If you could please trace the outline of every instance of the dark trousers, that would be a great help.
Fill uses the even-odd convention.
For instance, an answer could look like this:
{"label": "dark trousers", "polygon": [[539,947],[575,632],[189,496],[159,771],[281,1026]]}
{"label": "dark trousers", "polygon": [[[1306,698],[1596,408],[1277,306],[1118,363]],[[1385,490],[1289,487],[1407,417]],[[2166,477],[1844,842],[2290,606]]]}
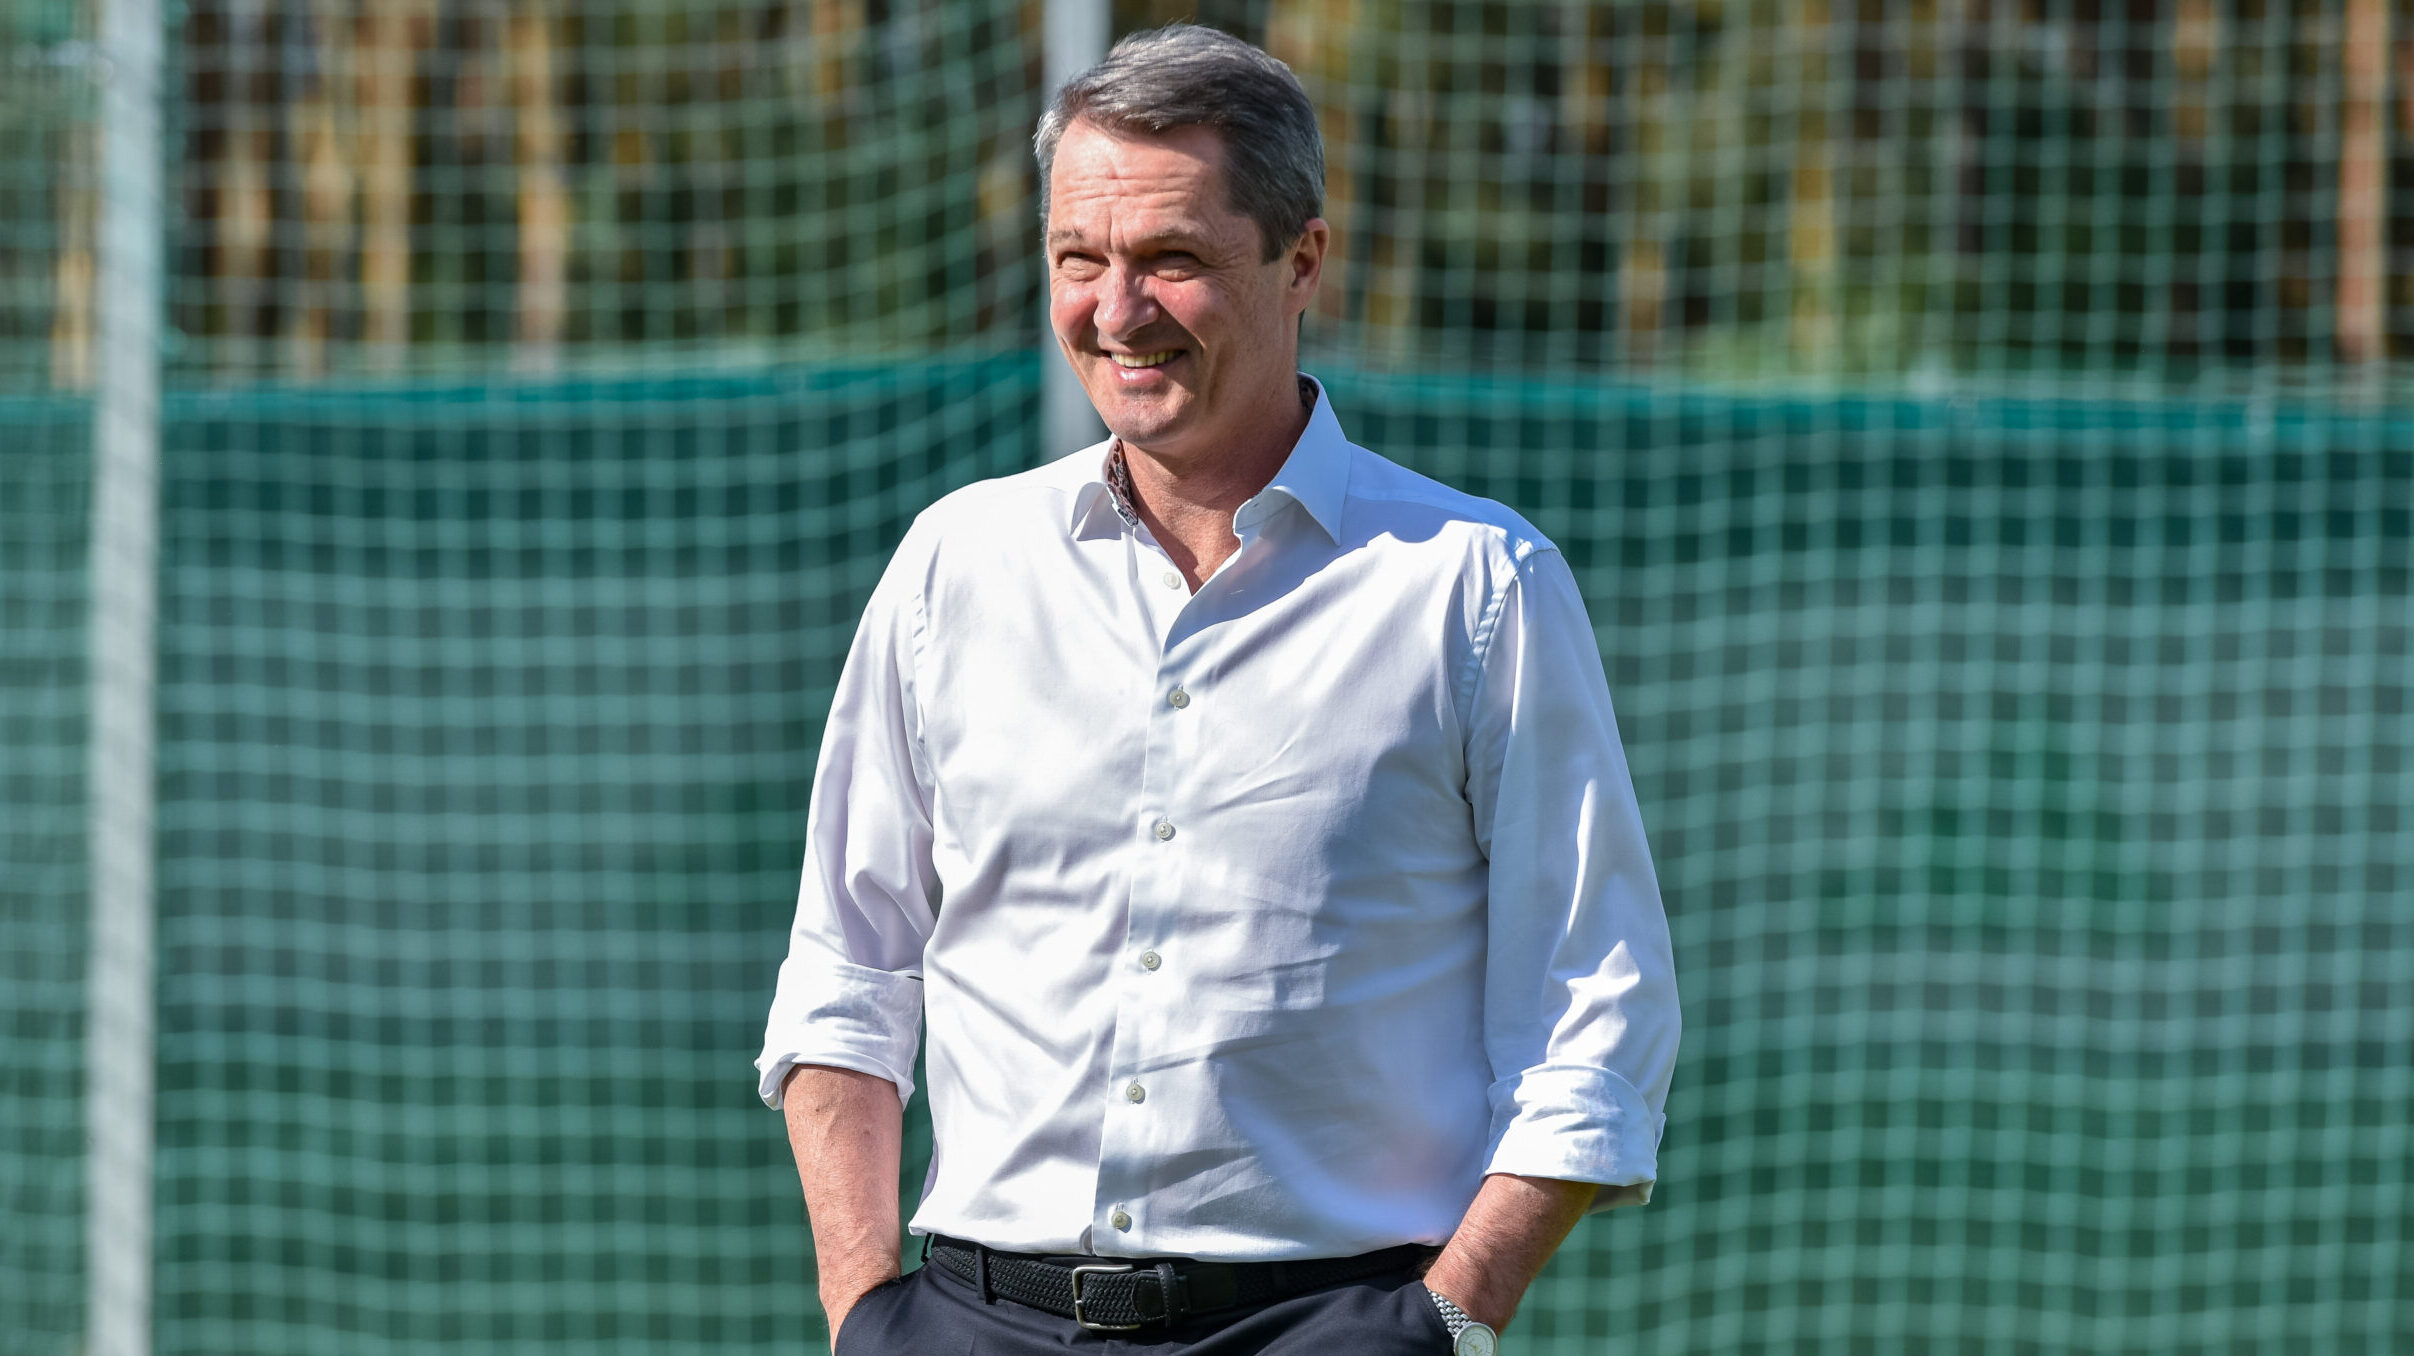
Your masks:
{"label": "dark trousers", "polygon": [[1001,1298],[985,1301],[972,1284],[939,1266],[927,1265],[868,1293],[848,1314],[837,1339],[836,1356],[1047,1356],[1067,1352],[1183,1354],[1187,1356],[1447,1356],[1453,1344],[1423,1284],[1408,1272],[1379,1276],[1305,1294],[1254,1309],[1237,1309],[1179,1325],[1125,1333],[1099,1333],[1083,1330],[1070,1319]]}

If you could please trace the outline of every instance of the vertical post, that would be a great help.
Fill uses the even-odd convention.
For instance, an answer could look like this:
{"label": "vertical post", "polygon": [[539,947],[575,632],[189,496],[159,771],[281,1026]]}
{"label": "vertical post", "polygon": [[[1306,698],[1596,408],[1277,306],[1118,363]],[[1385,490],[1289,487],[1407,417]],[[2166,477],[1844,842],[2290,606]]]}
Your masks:
{"label": "vertical post", "polygon": [[[1106,52],[1110,29],[1109,0],[1045,0],[1044,45],[1044,90],[1050,97],[1063,83],[1100,61]],[[1042,322],[1042,458],[1063,456],[1104,436],[1104,430],[1075,373],[1063,359],[1051,329]],[[1041,183],[1038,192],[1048,193],[1048,184]]]}
{"label": "vertical post", "polygon": [[164,207],[159,94],[163,36],[158,0],[97,0],[101,81],[93,478],[90,541],[90,735],[88,764],[91,939],[86,1050],[88,1320],[88,1356],[146,1356],[151,1349],[154,1102],[153,725],[157,582],[159,383]]}

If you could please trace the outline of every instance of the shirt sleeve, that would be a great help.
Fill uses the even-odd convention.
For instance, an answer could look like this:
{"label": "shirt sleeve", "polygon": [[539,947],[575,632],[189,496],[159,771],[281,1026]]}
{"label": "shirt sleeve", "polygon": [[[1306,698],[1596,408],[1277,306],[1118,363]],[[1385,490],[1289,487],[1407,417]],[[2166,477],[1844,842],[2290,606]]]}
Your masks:
{"label": "shirt sleeve", "polygon": [[796,912],[757,1064],[759,1096],[776,1109],[791,1065],[828,1065],[886,1077],[909,1102],[922,1016],[921,957],[935,918],[936,877],[932,863],[932,785],[921,746],[912,656],[920,612],[919,551],[910,532],[869,600],[834,694],[809,800],[804,857]]}
{"label": "shirt sleeve", "polygon": [[1572,575],[1555,548],[1529,553],[1501,589],[1482,648],[1468,724],[1469,800],[1490,872],[1483,1036],[1493,1078],[1487,1171],[1602,1184],[1593,1210],[1646,1202],[1650,1196],[1680,1022],[1666,922],[1595,638]]}

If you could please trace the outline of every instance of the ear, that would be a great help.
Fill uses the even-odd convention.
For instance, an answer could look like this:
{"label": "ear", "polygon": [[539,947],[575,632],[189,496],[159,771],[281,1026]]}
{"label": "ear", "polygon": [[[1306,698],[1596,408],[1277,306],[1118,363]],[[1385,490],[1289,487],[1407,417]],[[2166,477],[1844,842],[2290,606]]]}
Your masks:
{"label": "ear", "polygon": [[1287,307],[1294,315],[1303,314],[1317,292],[1330,243],[1330,227],[1324,218],[1314,218],[1307,223],[1301,235],[1286,254],[1283,261],[1286,269],[1285,286]]}

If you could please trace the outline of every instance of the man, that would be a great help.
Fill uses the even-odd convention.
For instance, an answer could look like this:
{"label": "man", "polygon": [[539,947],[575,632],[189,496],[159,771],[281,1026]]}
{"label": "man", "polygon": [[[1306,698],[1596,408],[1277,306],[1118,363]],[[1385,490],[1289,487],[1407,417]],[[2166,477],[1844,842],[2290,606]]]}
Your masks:
{"label": "man", "polygon": [[[952,493],[918,517],[870,600],[837,692],[817,769],[799,908],[758,1068],[765,1101],[785,1108],[839,1352],[1027,1356],[1064,1350],[1351,1354],[1486,1352],[1547,1257],[1585,1212],[1648,1199],[1678,1023],[1666,929],[1590,625],[1559,553],[1514,513],[1419,477],[1346,440],[1318,384],[1296,372],[1298,320],[1314,296],[1329,243],[1313,109],[1289,69],[1236,38],[1183,25],[1134,37],[1059,92],[1038,133],[1053,329],[1114,438],[1035,470]],[[894,1183],[922,1021],[937,1151],[913,1225],[929,1263],[901,1279]]]}

